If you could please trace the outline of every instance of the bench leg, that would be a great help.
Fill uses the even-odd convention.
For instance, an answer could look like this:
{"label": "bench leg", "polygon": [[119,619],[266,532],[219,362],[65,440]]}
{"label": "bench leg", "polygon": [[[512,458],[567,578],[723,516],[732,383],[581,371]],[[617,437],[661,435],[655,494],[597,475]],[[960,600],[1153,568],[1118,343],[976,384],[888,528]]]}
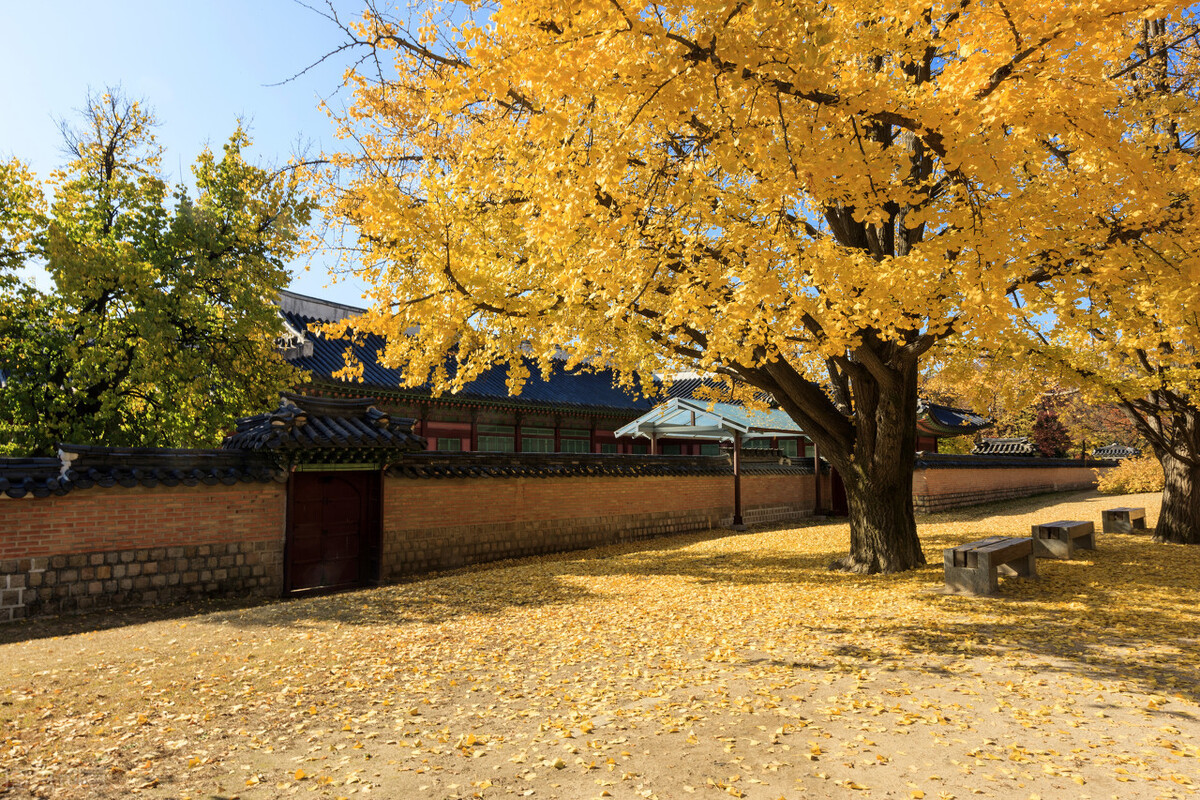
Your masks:
{"label": "bench leg", "polygon": [[998,581],[995,568],[991,568],[986,555],[979,555],[977,567],[956,566],[953,561],[952,551],[946,551],[944,557],[944,577],[946,590],[952,593],[982,596],[994,594],[998,591]]}
{"label": "bench leg", "polygon": [[1033,554],[1038,558],[1072,559],[1073,551],[1072,539],[1068,536],[1062,539],[1056,538],[1044,538],[1036,534],[1033,539]]}
{"label": "bench leg", "polygon": [[1096,551],[1095,536],[1093,532],[1074,540],[1074,548],[1088,550]]}
{"label": "bench leg", "polygon": [[1002,565],[997,565],[997,571],[1002,575],[1030,578],[1037,578],[1036,563],[1036,557],[1032,551],[1029,555]]}
{"label": "bench leg", "polygon": [[1103,517],[1102,532],[1107,532],[1129,534],[1146,530],[1145,517],[1130,519],[1127,517],[1111,517],[1105,514]]}
{"label": "bench leg", "polygon": [[980,596],[996,594],[998,590],[998,584],[995,571],[985,572],[979,568],[959,567],[946,568],[945,577],[945,585],[947,590],[953,593]]}

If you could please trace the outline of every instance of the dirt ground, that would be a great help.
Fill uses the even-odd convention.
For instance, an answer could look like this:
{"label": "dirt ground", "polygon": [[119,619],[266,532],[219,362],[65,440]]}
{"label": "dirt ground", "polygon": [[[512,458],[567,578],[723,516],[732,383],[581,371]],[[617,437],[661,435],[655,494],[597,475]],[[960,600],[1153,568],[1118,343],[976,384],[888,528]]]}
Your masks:
{"label": "dirt ground", "polygon": [[1107,498],[1077,492],[920,518],[928,568],[899,576],[865,577],[829,572],[824,565],[847,549],[848,526],[840,520],[744,533],[715,532],[502,564],[383,588],[246,607],[161,609],[20,623],[0,629],[0,797],[327,798],[369,796],[384,798],[780,798],[1179,798],[1195,794],[1200,774],[1200,549],[1153,544],[1147,536],[1098,534],[1099,549],[1071,561],[1039,561],[1040,580],[1002,579],[1002,597],[980,599],[940,594],[942,548],[992,534],[1023,535],[1035,521],[1099,518],[1102,507],[1143,504],[1153,525],[1157,496]]}

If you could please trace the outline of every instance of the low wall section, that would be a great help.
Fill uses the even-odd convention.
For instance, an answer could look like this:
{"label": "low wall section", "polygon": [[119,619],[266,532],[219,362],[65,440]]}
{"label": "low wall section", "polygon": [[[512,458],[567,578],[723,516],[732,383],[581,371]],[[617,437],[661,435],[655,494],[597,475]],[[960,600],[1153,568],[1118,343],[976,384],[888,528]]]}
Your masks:
{"label": "low wall section", "polygon": [[[0,462],[0,621],[53,611],[165,602],[193,596],[279,595],[284,585],[287,494],[285,471],[233,460],[228,454],[176,453],[165,456],[136,454],[138,466],[60,470],[56,459]],[[531,457],[433,456],[426,454],[393,465],[383,479],[382,580],[482,562],[618,543],[729,524],[733,509],[733,481],[727,463],[706,457],[662,457],[658,466],[634,456],[572,456],[573,462]],[[1098,471],[1113,463],[919,455],[913,481],[915,508],[927,512],[1041,493],[1094,487]],[[814,476],[802,468],[765,463],[749,468],[742,479],[743,516],[748,525],[810,516],[814,506]],[[828,475],[821,476],[822,507],[827,509],[832,495]]]}
{"label": "low wall section", "polygon": [[190,596],[277,595],[281,592],[286,487],[275,482],[223,485],[94,488],[57,496],[0,499],[0,622],[46,612],[177,601]]}
{"label": "low wall section", "polygon": [[1113,466],[1114,462],[1014,457],[992,457],[919,454],[913,478],[914,509],[919,513],[931,513],[954,508],[1054,492],[1092,489],[1096,487],[1099,474]]}
{"label": "low wall section", "polygon": [[[279,596],[284,588],[287,523],[287,473],[232,461],[221,454],[168,453],[162,457],[142,452],[101,461],[101,469],[76,466],[62,475],[55,459],[0,462],[0,621],[60,611],[170,602],[193,596]],[[381,579],[387,579],[500,559],[585,548],[729,524],[733,508],[733,478],[723,460],[704,457],[665,459],[656,466],[642,456],[592,457],[571,465],[542,457],[439,457],[414,457],[384,476]],[[813,476],[798,468],[766,463],[742,478],[743,515],[748,524],[806,517],[813,509]]]}
{"label": "low wall section", "polygon": [[[733,484],[729,475],[693,476],[599,477],[418,480],[392,477],[385,479],[383,525],[383,578],[389,578],[495,560],[593,547],[688,531],[705,530],[729,523],[733,510]],[[811,474],[745,475],[742,480],[743,519],[748,523],[793,519],[811,514],[813,506],[813,478]]]}

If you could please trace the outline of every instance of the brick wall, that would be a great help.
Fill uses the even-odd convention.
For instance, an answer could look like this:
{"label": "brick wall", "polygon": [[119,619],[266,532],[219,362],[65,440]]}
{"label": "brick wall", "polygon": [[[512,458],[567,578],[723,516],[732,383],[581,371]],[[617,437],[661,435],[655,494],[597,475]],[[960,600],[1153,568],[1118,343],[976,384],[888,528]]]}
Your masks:
{"label": "brick wall", "polygon": [[175,600],[189,595],[278,594],[281,586],[286,487],[275,482],[216,486],[90,489],[48,498],[0,499],[0,621],[45,612]]}
{"label": "brick wall", "polygon": [[[176,600],[191,595],[278,595],[283,588],[286,485],[274,483],[75,489],[62,496],[0,500],[0,621],[43,612]],[[733,503],[733,483],[730,475],[645,474],[636,476],[384,478],[382,579],[507,558],[585,548],[729,524]],[[923,457],[913,477],[915,509],[925,512],[1047,492],[1094,487],[1097,465],[1034,459],[991,464],[968,457]],[[812,514],[814,477],[795,474],[747,474],[742,481],[743,510],[746,523],[776,522]],[[827,507],[831,496],[828,476],[822,479],[822,504]]]}
{"label": "brick wall", "polygon": [[[726,476],[620,477],[414,480],[388,477],[384,483],[383,540],[383,579],[500,559],[585,548],[686,531],[709,529],[729,520],[733,507],[733,480]],[[742,478],[742,499],[748,522],[781,520],[811,514],[813,499],[812,475],[756,475]]]}
{"label": "brick wall", "polygon": [[914,472],[913,481],[914,506],[918,513],[928,513],[954,508],[1045,493],[1096,488],[1098,471],[1108,467],[1080,466],[1023,466],[1015,465],[1007,467],[973,468],[919,468]]}

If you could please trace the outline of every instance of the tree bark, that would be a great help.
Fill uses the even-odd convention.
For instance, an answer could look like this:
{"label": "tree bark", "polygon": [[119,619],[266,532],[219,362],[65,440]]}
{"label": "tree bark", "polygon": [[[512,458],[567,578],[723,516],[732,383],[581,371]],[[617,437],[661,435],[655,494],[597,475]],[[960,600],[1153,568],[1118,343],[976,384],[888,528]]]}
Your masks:
{"label": "tree bark", "polygon": [[1200,544],[1200,466],[1187,463],[1170,454],[1164,454],[1159,457],[1164,473],[1165,481],[1162,495],[1160,515],[1154,538],[1155,542],[1182,544]]}
{"label": "tree bark", "polygon": [[828,396],[781,359],[770,363],[764,368],[741,367],[740,374],[751,383],[769,392],[815,443],[840,474],[845,484],[852,536],[848,555],[833,562],[829,568],[859,573],[896,573],[925,565],[925,560],[917,534],[912,496],[912,483],[916,446],[917,388],[917,352],[872,339],[864,344],[842,363],[848,374],[848,394],[852,399],[848,415],[834,406]]}
{"label": "tree bark", "polygon": [[892,467],[878,474],[865,475],[858,481],[846,483],[851,528],[850,553],[829,565],[831,569],[861,573],[896,573],[926,564],[917,534],[913,513],[912,488],[913,457],[911,453],[907,457],[896,459]]}
{"label": "tree bark", "polygon": [[832,459],[842,475],[846,488],[851,537],[849,554],[831,564],[831,569],[870,574],[899,572],[920,567],[926,563],[916,530],[912,492],[916,439],[917,382],[915,364],[913,369],[900,369],[899,385],[878,394],[874,403],[858,401],[855,410],[856,438],[848,463],[835,463],[843,460],[835,453]]}

